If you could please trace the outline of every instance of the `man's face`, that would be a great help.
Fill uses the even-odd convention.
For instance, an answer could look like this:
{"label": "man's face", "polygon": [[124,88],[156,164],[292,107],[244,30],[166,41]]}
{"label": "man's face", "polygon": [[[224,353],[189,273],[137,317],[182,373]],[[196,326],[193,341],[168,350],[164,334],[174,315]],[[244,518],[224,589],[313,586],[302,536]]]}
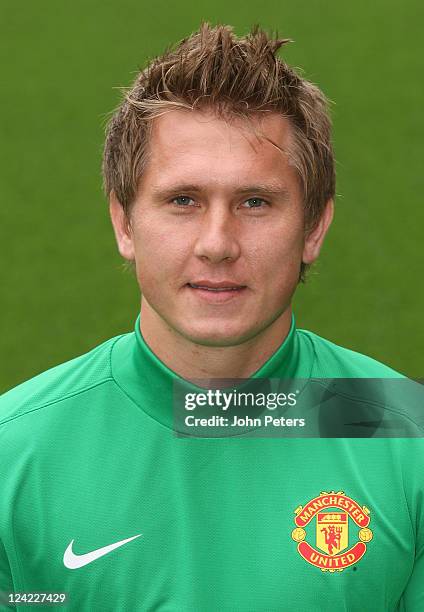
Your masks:
{"label": "man's face", "polygon": [[298,178],[285,151],[290,144],[291,130],[287,120],[273,113],[254,121],[257,128],[279,146],[254,135],[245,120],[230,124],[210,113],[176,110],[154,119],[149,149],[150,155],[130,217],[130,232],[118,239],[121,255],[135,261],[137,277],[142,294],[142,326],[144,309],[147,318],[197,344],[215,346],[228,346],[242,343],[262,333],[289,309],[291,299],[297,285],[302,258],[308,262],[315,257],[305,243],[303,206]]}

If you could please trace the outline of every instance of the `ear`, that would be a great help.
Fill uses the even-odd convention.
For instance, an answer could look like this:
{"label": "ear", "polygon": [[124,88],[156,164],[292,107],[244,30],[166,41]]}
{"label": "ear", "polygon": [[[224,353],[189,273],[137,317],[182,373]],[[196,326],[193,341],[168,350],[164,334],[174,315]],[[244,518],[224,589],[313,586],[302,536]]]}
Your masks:
{"label": "ear", "polygon": [[123,207],[116,196],[115,192],[112,190],[110,197],[110,202],[109,207],[111,219],[118,247],[119,253],[127,260],[134,261],[135,257],[134,250],[134,246],[130,224]]}
{"label": "ear", "polygon": [[332,221],[334,214],[334,204],[332,199],[329,199],[326,204],[324,210],[318,223],[314,229],[306,236],[304,244],[302,260],[304,264],[312,264],[318,257],[326,234]]}

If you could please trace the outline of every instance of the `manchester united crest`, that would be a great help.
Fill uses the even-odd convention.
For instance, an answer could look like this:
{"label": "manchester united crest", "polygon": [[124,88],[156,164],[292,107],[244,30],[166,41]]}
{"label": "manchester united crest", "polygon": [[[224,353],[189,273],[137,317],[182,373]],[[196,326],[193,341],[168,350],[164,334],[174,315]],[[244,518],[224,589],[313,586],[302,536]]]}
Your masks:
{"label": "manchester united crest", "polygon": [[[370,510],[365,506],[361,506],[342,491],[332,492],[322,492],[303,506],[296,507],[294,521],[296,526],[292,532],[292,539],[298,543],[297,549],[299,553],[307,562],[324,571],[333,572],[340,572],[358,562],[367,551],[367,543],[371,541],[373,534],[369,528],[370,520]],[[353,541],[354,532],[358,539]],[[314,537],[314,545],[310,544]]]}

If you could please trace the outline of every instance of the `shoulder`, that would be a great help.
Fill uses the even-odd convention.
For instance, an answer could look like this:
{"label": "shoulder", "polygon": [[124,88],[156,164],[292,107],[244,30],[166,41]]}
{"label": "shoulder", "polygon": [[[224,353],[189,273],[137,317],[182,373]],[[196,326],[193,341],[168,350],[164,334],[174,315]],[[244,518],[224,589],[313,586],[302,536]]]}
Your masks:
{"label": "shoulder", "polygon": [[128,334],[123,334],[109,339],[86,353],[43,372],[11,389],[0,396],[0,426],[23,415],[33,411],[78,395],[92,388],[112,379],[110,357],[113,346],[118,340]]}
{"label": "shoulder", "polygon": [[[327,431],[329,426],[336,427],[338,437],[394,437],[405,438],[422,437],[424,433],[424,420],[422,413],[423,390],[422,386],[390,367],[364,354],[342,347],[311,332],[299,329],[299,342],[308,345],[308,349],[314,353],[313,367],[311,374],[321,405],[320,414]],[[321,437],[334,437],[334,430],[331,435]]]}
{"label": "shoulder", "polygon": [[314,353],[314,367],[311,375],[315,377],[335,377],[348,378],[352,377],[363,378],[403,378],[404,375],[386,365],[371,357],[338,345],[308,330],[299,329],[298,333],[300,341],[305,344],[309,344]]}

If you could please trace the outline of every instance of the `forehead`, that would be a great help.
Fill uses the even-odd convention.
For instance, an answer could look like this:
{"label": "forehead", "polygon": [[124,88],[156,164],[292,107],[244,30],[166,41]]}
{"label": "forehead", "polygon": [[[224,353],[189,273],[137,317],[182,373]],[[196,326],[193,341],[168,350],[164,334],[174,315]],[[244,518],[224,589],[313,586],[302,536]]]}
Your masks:
{"label": "forehead", "polygon": [[292,140],[292,129],[287,119],[275,113],[267,113],[249,118],[222,119],[210,112],[182,110],[172,110],[153,119],[151,134],[148,150],[148,161],[143,181],[172,180],[198,180],[200,174],[203,178],[219,182],[241,182],[245,179],[258,180],[285,175],[286,180],[294,180],[296,174],[290,164],[290,147]]}

